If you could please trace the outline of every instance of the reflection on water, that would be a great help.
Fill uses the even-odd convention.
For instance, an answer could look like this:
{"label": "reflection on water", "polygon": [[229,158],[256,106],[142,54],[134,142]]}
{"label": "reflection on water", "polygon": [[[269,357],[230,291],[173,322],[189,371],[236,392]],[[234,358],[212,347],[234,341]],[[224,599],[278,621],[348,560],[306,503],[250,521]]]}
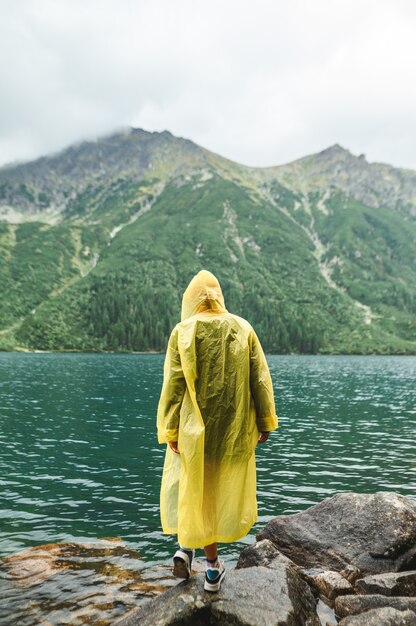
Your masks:
{"label": "reflection on water", "polygon": [[[139,558],[130,556],[140,568],[168,563],[175,546],[175,537],[162,535],[159,516],[159,490],[165,446],[157,444],[155,416],[162,379],[163,355],[43,354],[0,353],[0,554],[4,556],[30,546],[60,542],[88,542],[116,536]],[[259,520],[243,541],[221,545],[222,555],[231,566],[244,546],[252,542],[256,531],[275,515],[297,512],[339,491],[369,492],[391,490],[413,497],[415,493],[416,459],[415,432],[416,414],[415,397],[416,357],[342,356],[268,356],[274,383],[279,426],[266,444],[257,447],[257,467]]]}
{"label": "reflection on water", "polygon": [[105,539],[85,544],[64,542],[29,548],[5,557],[2,564],[2,601],[0,611],[0,623],[7,625],[31,626],[35,624],[69,624],[73,626],[80,624],[109,624],[128,610],[139,605],[178,582],[165,564],[145,568],[138,552],[130,548],[118,539]]}

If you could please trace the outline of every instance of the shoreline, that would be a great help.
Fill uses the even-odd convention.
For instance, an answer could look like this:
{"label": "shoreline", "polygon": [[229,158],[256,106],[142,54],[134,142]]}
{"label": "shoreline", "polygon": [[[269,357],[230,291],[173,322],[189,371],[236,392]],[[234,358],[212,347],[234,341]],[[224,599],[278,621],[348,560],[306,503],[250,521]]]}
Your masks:
{"label": "shoreline", "polygon": [[[28,349],[4,350],[0,348],[0,353],[17,354],[101,354],[105,355],[114,354],[120,355],[139,354],[150,355],[161,354],[165,354],[164,350],[133,351],[115,350],[111,351],[101,350],[46,350],[36,349],[32,350]],[[414,352],[393,352],[389,353],[373,352],[366,353],[362,352],[328,352],[304,353],[300,352],[280,353],[273,353],[265,352],[266,356],[341,356],[364,356],[368,357],[379,356],[391,357],[395,356],[408,357],[416,357],[416,351]]]}

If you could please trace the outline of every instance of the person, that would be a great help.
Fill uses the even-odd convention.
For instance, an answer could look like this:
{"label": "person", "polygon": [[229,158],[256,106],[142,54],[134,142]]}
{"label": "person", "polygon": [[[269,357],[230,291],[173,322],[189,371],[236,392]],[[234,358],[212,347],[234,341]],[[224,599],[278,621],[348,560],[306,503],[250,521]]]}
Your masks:
{"label": "person", "polygon": [[173,572],[177,577],[189,578],[196,548],[204,548],[206,558],[204,590],[218,591],[225,574],[224,562],[218,558],[218,543],[233,542],[245,536],[258,518],[256,491],[256,472],[255,449],[258,443],[264,443],[278,426],[271,376],[260,341],[249,322],[226,309],[220,284],[215,276],[207,270],[202,270],[192,278],[182,297],[181,321],[172,329],[165,357],[163,383],[157,411],[158,443],[167,443],[160,488],[160,515],[163,533],[177,534],[179,546],[173,557]]}

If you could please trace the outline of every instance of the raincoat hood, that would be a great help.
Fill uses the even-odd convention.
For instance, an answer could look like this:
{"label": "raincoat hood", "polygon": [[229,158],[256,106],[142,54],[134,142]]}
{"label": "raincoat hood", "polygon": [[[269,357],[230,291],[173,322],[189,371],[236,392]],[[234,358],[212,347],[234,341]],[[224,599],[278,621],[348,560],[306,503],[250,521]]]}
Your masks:
{"label": "raincoat hood", "polygon": [[223,313],[227,312],[225,305],[221,287],[216,277],[210,272],[206,270],[202,270],[193,277],[183,295],[182,303],[181,320],[182,321],[192,316],[205,311],[211,311],[215,313]]}

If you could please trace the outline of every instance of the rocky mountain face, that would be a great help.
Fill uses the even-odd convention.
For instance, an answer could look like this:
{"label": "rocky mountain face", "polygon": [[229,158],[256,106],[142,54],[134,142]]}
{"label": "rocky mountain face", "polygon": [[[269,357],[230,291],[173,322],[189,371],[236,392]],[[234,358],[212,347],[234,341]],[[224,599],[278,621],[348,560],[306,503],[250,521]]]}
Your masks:
{"label": "rocky mountain face", "polygon": [[315,155],[305,157],[287,165],[272,169],[276,178],[294,190],[302,189],[307,192],[327,192],[327,196],[334,190],[338,190],[367,206],[377,208],[383,206],[393,208],[411,217],[416,217],[416,172],[410,170],[395,168],[387,164],[379,163],[367,163],[364,153],[356,157],[337,143]]}
{"label": "rocky mountain face", "polygon": [[164,350],[171,327],[179,320],[181,294],[194,273],[203,267],[213,272],[221,281],[228,309],[251,320],[268,352],[416,353],[416,172],[370,162],[337,145],[282,166],[258,169],[237,164],[167,132],[149,133],[140,129],[127,129],[94,141],[84,142],[36,161],[0,168],[0,281],[3,297],[0,303],[0,349],[93,350]]}
{"label": "rocky mountain face", "polygon": [[52,156],[41,157],[35,161],[19,165],[0,168],[0,202],[2,206],[0,214],[3,220],[13,221],[7,218],[8,211],[20,212],[22,221],[42,216],[46,222],[48,213],[51,221],[56,222],[67,217],[77,207],[82,213],[82,200],[86,194],[106,188],[107,184],[119,178],[123,181],[140,182],[151,172],[162,179],[176,176],[186,170],[187,164],[204,165],[203,151],[190,141],[175,139],[169,132],[157,133],[148,133],[139,129],[130,129],[93,142],[82,142]]}

